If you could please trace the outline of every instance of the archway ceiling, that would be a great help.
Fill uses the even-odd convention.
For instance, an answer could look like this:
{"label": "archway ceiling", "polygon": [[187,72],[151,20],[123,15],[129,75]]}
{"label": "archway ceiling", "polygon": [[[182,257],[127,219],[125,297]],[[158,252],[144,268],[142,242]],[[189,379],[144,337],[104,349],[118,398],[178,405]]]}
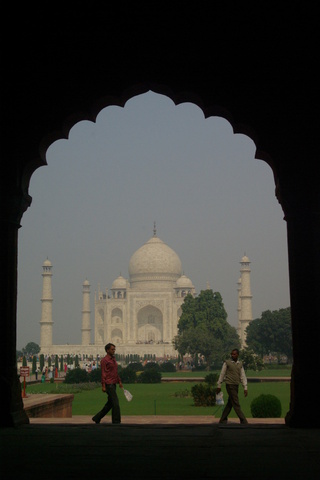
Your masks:
{"label": "archway ceiling", "polygon": [[[319,84],[314,60],[318,43],[314,41],[319,29],[301,28],[303,13],[278,7],[276,12],[264,6],[265,11],[246,11],[241,2],[236,2],[232,10],[216,11],[210,17],[201,5],[167,10],[157,9],[157,15],[138,7],[132,11],[125,10],[119,15],[111,11],[101,19],[97,11],[93,22],[83,13],[84,24],[67,18],[62,22],[54,18],[38,18],[36,28],[28,23],[17,32],[20,39],[12,48],[7,67],[7,138],[12,153],[28,165],[25,174],[26,180],[38,166],[45,164],[46,151],[52,142],[60,138],[67,138],[72,125],[82,120],[94,121],[101,110],[109,105],[125,106],[126,101],[133,96],[150,90],[169,96],[175,103],[192,102],[199,106],[206,116],[217,115],[226,118],[232,125],[235,133],[245,133],[256,143],[256,157],[267,161],[278,173],[288,165],[292,168],[294,162],[313,160],[319,123],[316,108],[310,108],[314,103],[315,86]],[[316,22],[310,9],[308,21]]]}

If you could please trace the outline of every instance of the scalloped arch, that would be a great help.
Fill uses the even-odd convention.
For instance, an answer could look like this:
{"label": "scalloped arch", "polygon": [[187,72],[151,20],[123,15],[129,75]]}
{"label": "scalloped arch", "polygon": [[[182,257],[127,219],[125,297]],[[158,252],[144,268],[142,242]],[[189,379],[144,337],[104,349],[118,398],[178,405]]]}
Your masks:
{"label": "scalloped arch", "polygon": [[[259,142],[258,135],[253,126],[244,121],[236,119],[235,113],[220,105],[207,105],[200,95],[190,91],[179,90],[175,90],[168,85],[146,82],[145,83],[135,84],[130,87],[123,90],[121,94],[111,94],[107,92],[105,95],[91,96],[91,100],[85,101],[85,108],[82,101],[80,108],[75,107],[73,112],[61,120],[60,127],[55,122],[55,127],[47,132],[42,138],[39,144],[37,155],[30,156],[30,160],[26,162],[22,171],[21,180],[21,190],[25,199],[20,214],[22,215],[31,204],[32,198],[29,194],[29,186],[32,175],[39,167],[47,165],[47,161],[46,156],[48,148],[56,141],[69,138],[70,130],[78,123],[82,121],[89,121],[95,123],[98,115],[101,111],[109,106],[118,106],[124,108],[128,100],[136,96],[141,95],[150,91],[170,98],[175,105],[186,103],[191,103],[199,107],[202,111],[205,118],[215,116],[223,118],[229,122],[233,130],[233,134],[243,134],[250,138],[256,146],[255,159],[264,160],[271,168],[275,177],[275,165],[271,156],[263,149],[259,147]],[[235,105],[235,109],[239,116],[238,109]]]}
{"label": "scalloped arch", "polygon": [[243,134],[250,138],[256,145],[256,151],[255,158],[265,161],[271,165],[272,163],[271,158],[265,151],[258,149],[258,136],[253,127],[244,123],[235,120],[234,115],[228,109],[218,105],[205,105],[204,101],[197,95],[191,92],[173,91],[169,86],[153,84],[140,84],[133,86],[129,89],[124,90],[121,96],[107,94],[94,100],[86,112],[82,111],[76,111],[64,119],[59,130],[52,131],[45,135],[41,142],[39,149],[40,157],[39,161],[34,161],[32,165],[34,169],[47,164],[46,159],[46,153],[48,149],[55,141],[69,138],[70,130],[78,123],[82,121],[90,121],[95,123],[97,117],[102,110],[110,106],[116,106],[124,108],[127,102],[133,97],[141,95],[150,91],[166,96],[171,99],[176,106],[183,103],[192,103],[201,109],[205,118],[215,116],[223,118],[229,122],[232,127],[234,134]]}

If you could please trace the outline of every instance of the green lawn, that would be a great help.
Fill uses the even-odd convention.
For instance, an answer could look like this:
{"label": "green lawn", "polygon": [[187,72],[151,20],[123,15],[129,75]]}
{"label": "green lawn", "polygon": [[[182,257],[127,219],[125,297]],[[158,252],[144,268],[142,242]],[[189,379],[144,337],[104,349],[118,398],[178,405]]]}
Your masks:
{"label": "green lawn", "polygon": [[[277,369],[265,369],[260,371],[246,370],[246,377],[291,377],[291,368],[279,368],[281,369],[275,368]],[[204,378],[207,374],[214,373],[220,374],[220,370],[211,372],[203,371],[180,371],[174,372],[162,373],[162,377],[174,378],[175,377],[179,378],[183,378],[194,377],[192,378],[200,377]]]}
{"label": "green lawn", "polygon": [[[133,401],[127,402],[122,391],[118,387],[118,393],[122,415],[211,415],[220,416],[221,408],[217,407],[195,407],[193,404],[193,397],[184,398],[175,396],[175,393],[190,390],[195,383],[189,382],[175,382],[173,383],[149,384],[129,384],[124,386],[133,394]],[[290,382],[268,382],[260,383],[249,383],[248,388],[248,394],[247,398],[244,397],[242,387],[240,387],[239,396],[242,409],[247,417],[251,417],[250,405],[253,399],[261,394],[272,394],[278,397],[282,405],[282,417],[284,417],[289,409]],[[92,390],[75,393],[72,408],[73,415],[93,415],[99,411],[107,400],[107,396],[99,387]],[[58,393],[58,384],[48,384],[28,385],[26,392],[27,394],[44,392],[49,393]],[[224,394],[224,398],[226,403],[227,397],[225,387],[225,383],[221,387]],[[237,417],[232,410],[231,418]]]}

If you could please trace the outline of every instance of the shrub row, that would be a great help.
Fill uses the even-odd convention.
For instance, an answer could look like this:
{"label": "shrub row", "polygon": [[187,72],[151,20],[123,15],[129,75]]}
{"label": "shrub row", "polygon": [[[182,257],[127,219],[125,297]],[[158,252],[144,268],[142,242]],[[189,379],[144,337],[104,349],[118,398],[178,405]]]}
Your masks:
{"label": "shrub row", "polygon": [[69,370],[67,371],[64,383],[71,384],[90,383],[92,382],[97,383],[97,382],[101,383],[101,369],[95,369],[90,372],[89,372],[79,367],[74,368],[76,369]]}
{"label": "shrub row", "polygon": [[[138,362],[129,364],[126,368],[118,367],[119,376],[124,384],[141,383],[160,383],[162,377],[161,372],[169,372],[176,371],[175,365],[171,362],[166,362],[162,364],[158,364],[155,362],[149,362],[144,367],[141,363]],[[101,382],[101,369],[99,368],[95,369],[88,373],[86,370],[80,368],[76,368],[72,370],[68,370],[65,380],[65,383],[72,384],[76,384],[88,382]]]}

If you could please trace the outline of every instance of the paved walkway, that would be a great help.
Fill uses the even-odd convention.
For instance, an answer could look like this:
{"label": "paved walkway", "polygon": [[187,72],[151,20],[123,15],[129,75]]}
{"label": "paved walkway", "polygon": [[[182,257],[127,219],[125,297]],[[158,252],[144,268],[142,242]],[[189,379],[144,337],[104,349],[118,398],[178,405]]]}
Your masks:
{"label": "paved walkway", "polygon": [[[125,425],[176,425],[210,425],[217,424],[219,420],[219,417],[209,416],[168,416],[156,415],[140,416],[122,416],[122,424]],[[91,424],[95,425],[91,416],[85,416],[78,415],[67,418],[30,418],[30,424],[42,424],[46,425],[59,424],[87,425]],[[285,425],[284,418],[269,419],[271,418],[264,419],[248,418],[248,422],[250,426],[263,425]],[[111,424],[111,416],[109,415],[105,416],[99,425],[107,424]],[[235,418],[229,419],[228,426],[237,425],[239,424],[239,420]]]}

